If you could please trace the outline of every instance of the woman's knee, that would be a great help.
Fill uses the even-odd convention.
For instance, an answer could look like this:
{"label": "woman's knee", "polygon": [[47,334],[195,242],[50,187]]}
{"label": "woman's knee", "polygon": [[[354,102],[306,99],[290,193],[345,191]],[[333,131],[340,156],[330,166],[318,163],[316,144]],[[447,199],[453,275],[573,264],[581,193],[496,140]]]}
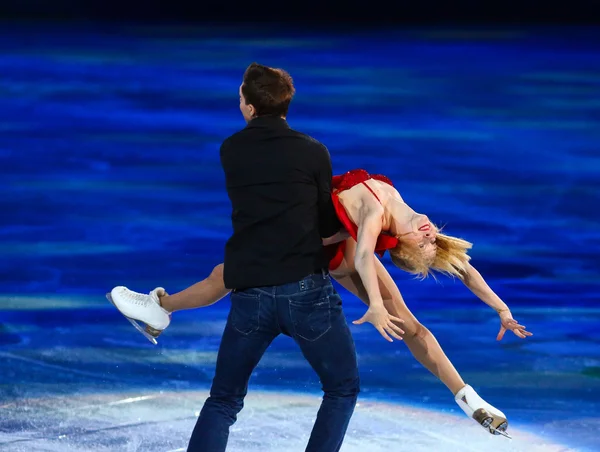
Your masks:
{"label": "woman's knee", "polygon": [[417,320],[414,316],[405,306],[401,300],[394,300],[390,303],[386,303],[387,305],[388,312],[392,315],[399,318],[404,321],[400,326],[405,333],[404,335],[404,339],[423,337],[429,334],[429,330]]}
{"label": "woman's knee", "polygon": [[429,330],[417,320],[415,318],[414,320],[407,322],[403,324],[402,328],[405,332],[404,339],[421,339],[425,337],[430,334]]}

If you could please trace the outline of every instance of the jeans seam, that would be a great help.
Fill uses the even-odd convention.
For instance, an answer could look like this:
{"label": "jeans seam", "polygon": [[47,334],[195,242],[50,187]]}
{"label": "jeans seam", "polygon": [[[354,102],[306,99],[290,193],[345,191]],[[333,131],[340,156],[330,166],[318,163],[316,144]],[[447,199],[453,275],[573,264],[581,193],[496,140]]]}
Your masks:
{"label": "jeans seam", "polygon": [[324,286],[318,286],[320,287],[315,287],[301,291],[291,294],[282,295],[285,296],[288,300],[291,297],[300,295],[301,296],[306,296],[311,294],[314,292],[324,291],[322,290],[326,287]]}
{"label": "jeans seam", "polygon": [[277,331],[281,334],[282,330],[279,317],[279,312],[276,295],[272,295],[272,304],[274,307],[275,311],[274,313],[277,326]]}
{"label": "jeans seam", "polygon": [[258,303],[256,315],[256,327],[251,329],[250,331],[246,332],[240,330],[236,327],[234,322],[232,322],[232,327],[239,333],[245,336],[249,335],[259,330],[260,328],[260,311],[261,303],[260,296],[246,296],[246,298],[256,298],[256,299]]}
{"label": "jeans seam", "polygon": [[[292,306],[294,306],[293,302],[290,299],[289,302],[288,307],[293,330],[295,335],[308,342],[315,342],[332,329],[331,320],[331,308],[329,296],[326,296],[327,301],[313,305],[314,306],[318,306],[327,303],[328,307],[328,321],[329,325],[327,329],[317,337],[313,339],[309,339],[303,336],[297,332],[296,326],[293,320],[292,310]],[[295,307],[307,306],[300,304],[300,305],[296,304]]]}

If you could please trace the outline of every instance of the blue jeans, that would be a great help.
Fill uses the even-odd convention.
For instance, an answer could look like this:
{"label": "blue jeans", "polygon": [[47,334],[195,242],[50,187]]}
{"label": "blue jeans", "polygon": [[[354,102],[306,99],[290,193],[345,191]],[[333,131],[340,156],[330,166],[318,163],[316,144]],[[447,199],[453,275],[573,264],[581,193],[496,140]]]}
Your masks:
{"label": "blue jeans", "polygon": [[218,353],[215,375],[209,397],[206,401],[198,419],[188,446],[188,452],[221,452],[226,450],[230,426],[236,422],[238,413],[242,410],[250,376],[272,341],[281,333],[292,337],[299,346],[304,356],[320,378],[324,395],[306,450],[312,452],[334,452],[340,449],[359,394],[359,379],[354,342],[344,316],[340,297],[331,283],[330,276],[324,273],[309,276],[300,281],[280,286],[255,288],[241,291],[234,291],[231,295],[231,308]]}

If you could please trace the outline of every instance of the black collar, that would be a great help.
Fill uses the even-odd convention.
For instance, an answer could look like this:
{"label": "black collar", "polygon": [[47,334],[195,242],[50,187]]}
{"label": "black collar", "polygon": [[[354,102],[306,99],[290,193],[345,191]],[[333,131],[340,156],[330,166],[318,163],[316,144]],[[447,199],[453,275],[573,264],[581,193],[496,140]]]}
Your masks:
{"label": "black collar", "polygon": [[290,128],[286,120],[280,116],[272,115],[264,115],[266,116],[261,116],[254,118],[247,123],[247,128],[262,127],[277,127]]}

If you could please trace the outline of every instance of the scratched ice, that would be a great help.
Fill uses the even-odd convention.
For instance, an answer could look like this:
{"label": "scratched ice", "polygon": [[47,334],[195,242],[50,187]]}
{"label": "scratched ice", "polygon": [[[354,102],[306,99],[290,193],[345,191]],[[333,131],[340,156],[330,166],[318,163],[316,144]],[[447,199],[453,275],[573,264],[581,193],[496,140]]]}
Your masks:
{"label": "scratched ice", "polygon": [[[22,402],[14,402],[3,408],[14,427],[21,426],[10,433],[0,433],[0,450],[15,452],[43,451],[50,452],[73,452],[144,451],[153,452],[184,451],[199,409],[206,396],[206,392],[157,392],[128,394],[82,395],[65,398],[30,399]],[[419,408],[363,400],[358,406],[349,428],[342,452],[427,451],[447,452],[451,451],[472,452],[488,451],[501,452],[565,452],[574,450],[518,428],[511,428],[512,440],[492,436],[460,414],[431,411]],[[246,406],[232,430],[228,450],[235,452],[303,452],[319,402],[318,396],[254,391],[247,399]]]}

